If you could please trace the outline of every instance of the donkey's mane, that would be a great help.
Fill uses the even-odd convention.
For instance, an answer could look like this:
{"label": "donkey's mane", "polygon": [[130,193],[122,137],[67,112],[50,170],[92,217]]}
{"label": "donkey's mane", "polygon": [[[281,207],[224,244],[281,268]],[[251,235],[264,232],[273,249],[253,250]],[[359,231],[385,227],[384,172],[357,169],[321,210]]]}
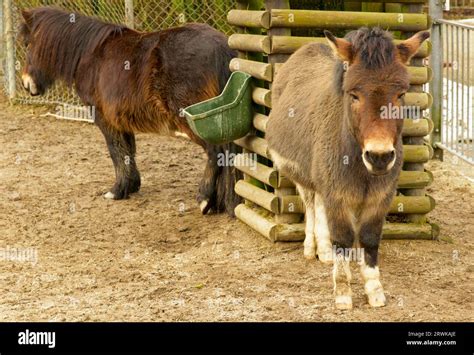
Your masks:
{"label": "donkey's mane", "polygon": [[363,27],[358,30],[349,32],[345,38],[352,43],[353,51],[354,54],[358,55],[362,63],[366,69],[379,69],[392,63],[395,59],[395,47],[393,43],[392,35],[388,32],[378,27],[370,28]]}
{"label": "donkey's mane", "polygon": [[32,59],[50,75],[58,75],[70,86],[74,81],[78,64],[84,55],[91,54],[103,44],[105,40],[111,36],[120,34],[130,29],[124,26],[106,23],[98,19],[87,17],[78,13],[68,12],[58,8],[50,7],[43,7],[30,10],[24,12],[25,21],[22,26],[21,31],[23,37],[27,42],[34,38],[34,45],[31,51]]}

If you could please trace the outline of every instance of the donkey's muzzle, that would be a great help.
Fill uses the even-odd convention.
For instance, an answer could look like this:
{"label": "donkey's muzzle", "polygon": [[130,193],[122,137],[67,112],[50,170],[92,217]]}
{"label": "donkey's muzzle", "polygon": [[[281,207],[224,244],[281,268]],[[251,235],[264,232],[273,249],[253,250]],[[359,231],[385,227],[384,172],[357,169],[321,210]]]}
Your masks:
{"label": "donkey's muzzle", "polygon": [[370,173],[377,175],[383,175],[388,173],[393,166],[396,158],[396,154],[394,150],[391,150],[387,152],[381,152],[365,151],[363,156],[364,162]]}
{"label": "donkey's muzzle", "polygon": [[33,79],[29,74],[24,73],[23,75],[22,73],[22,83],[24,88],[29,92],[31,96],[36,96],[40,94],[36,84]]}

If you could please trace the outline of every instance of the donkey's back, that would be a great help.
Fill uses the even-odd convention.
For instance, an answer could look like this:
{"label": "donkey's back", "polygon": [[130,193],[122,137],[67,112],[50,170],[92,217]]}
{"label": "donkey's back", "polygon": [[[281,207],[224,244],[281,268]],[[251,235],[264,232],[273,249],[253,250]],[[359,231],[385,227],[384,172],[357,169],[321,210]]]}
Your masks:
{"label": "donkey's back", "polygon": [[[330,75],[327,71],[334,67],[336,60],[331,50],[327,45],[319,43],[309,43],[296,51],[280,69],[274,81],[272,89],[272,98],[273,104],[277,104],[283,92],[289,86],[298,89],[298,93],[303,93],[308,94],[301,88],[310,86],[313,78],[323,84],[329,82]],[[313,90],[308,93],[315,92]]]}
{"label": "donkey's back", "polygon": [[[321,166],[329,161],[324,155],[332,153],[329,144],[333,142],[338,131],[341,120],[336,119],[342,112],[341,97],[335,94],[336,89],[333,78],[337,69],[337,62],[331,50],[326,44],[312,43],[304,46],[294,53],[282,67],[275,80],[272,90],[272,105],[271,122],[268,126],[266,136],[272,148],[272,156],[278,168],[286,172],[286,175],[299,184],[315,189],[327,180],[311,173],[324,171],[329,172],[326,166]],[[314,169],[314,164],[320,168]],[[313,153],[318,150],[317,156]],[[280,152],[285,152],[283,157]]]}

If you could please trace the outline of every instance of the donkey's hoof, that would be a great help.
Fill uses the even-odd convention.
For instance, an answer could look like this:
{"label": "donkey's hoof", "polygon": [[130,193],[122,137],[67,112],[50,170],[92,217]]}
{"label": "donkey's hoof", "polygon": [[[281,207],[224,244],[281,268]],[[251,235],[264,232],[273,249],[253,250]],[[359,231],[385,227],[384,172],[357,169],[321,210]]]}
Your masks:
{"label": "donkey's hoof", "polygon": [[386,302],[386,298],[385,297],[383,288],[379,280],[377,279],[369,279],[366,283],[364,288],[369,302],[370,306],[375,307],[380,307],[385,306]]}
{"label": "donkey's hoof", "polygon": [[203,215],[207,213],[211,207],[211,206],[208,200],[204,200],[200,202],[199,207]]}
{"label": "donkey's hoof", "polygon": [[108,191],[105,195],[104,193],[104,198],[109,199],[115,199],[115,194],[109,191],[109,193]]}
{"label": "donkey's hoof", "polygon": [[312,260],[316,258],[316,252],[315,248],[309,247],[304,247],[304,258],[306,258],[308,260]]}
{"label": "donkey's hoof", "polygon": [[317,246],[317,251],[318,259],[323,263],[327,264],[331,264],[333,261],[333,251],[332,246],[330,243],[326,243],[322,242],[324,243],[318,243]]}
{"label": "donkey's hoof", "polygon": [[386,305],[386,300],[385,296],[383,292],[374,292],[367,295],[369,304],[372,307],[382,307]]}
{"label": "donkey's hoof", "polygon": [[342,310],[348,310],[352,309],[352,297],[349,295],[339,295],[335,297],[335,305],[337,309]]}
{"label": "donkey's hoof", "polygon": [[126,176],[121,178],[117,180],[110,190],[103,196],[108,199],[119,200],[128,199],[131,194],[139,191],[141,186],[141,180],[138,171],[132,171],[130,176]]}
{"label": "donkey's hoof", "polygon": [[332,251],[330,250],[325,250],[321,252],[318,252],[318,258],[322,263],[327,264],[332,264],[333,260],[332,255]]}

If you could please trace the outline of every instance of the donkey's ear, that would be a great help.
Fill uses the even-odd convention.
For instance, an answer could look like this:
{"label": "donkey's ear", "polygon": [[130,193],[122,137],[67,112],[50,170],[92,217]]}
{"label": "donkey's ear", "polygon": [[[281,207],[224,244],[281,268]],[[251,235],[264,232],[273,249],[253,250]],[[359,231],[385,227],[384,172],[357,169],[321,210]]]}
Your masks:
{"label": "donkey's ear", "polygon": [[408,39],[402,42],[397,45],[398,53],[400,59],[404,64],[408,64],[410,60],[416,53],[419,49],[422,44],[426,39],[430,37],[430,33],[426,31],[422,31],[417,33]]}
{"label": "donkey's ear", "polygon": [[346,61],[351,63],[353,58],[352,48],[352,44],[348,41],[344,39],[337,38],[329,31],[325,30],[324,33],[328,43],[331,48],[338,58],[339,57],[342,61]]}

